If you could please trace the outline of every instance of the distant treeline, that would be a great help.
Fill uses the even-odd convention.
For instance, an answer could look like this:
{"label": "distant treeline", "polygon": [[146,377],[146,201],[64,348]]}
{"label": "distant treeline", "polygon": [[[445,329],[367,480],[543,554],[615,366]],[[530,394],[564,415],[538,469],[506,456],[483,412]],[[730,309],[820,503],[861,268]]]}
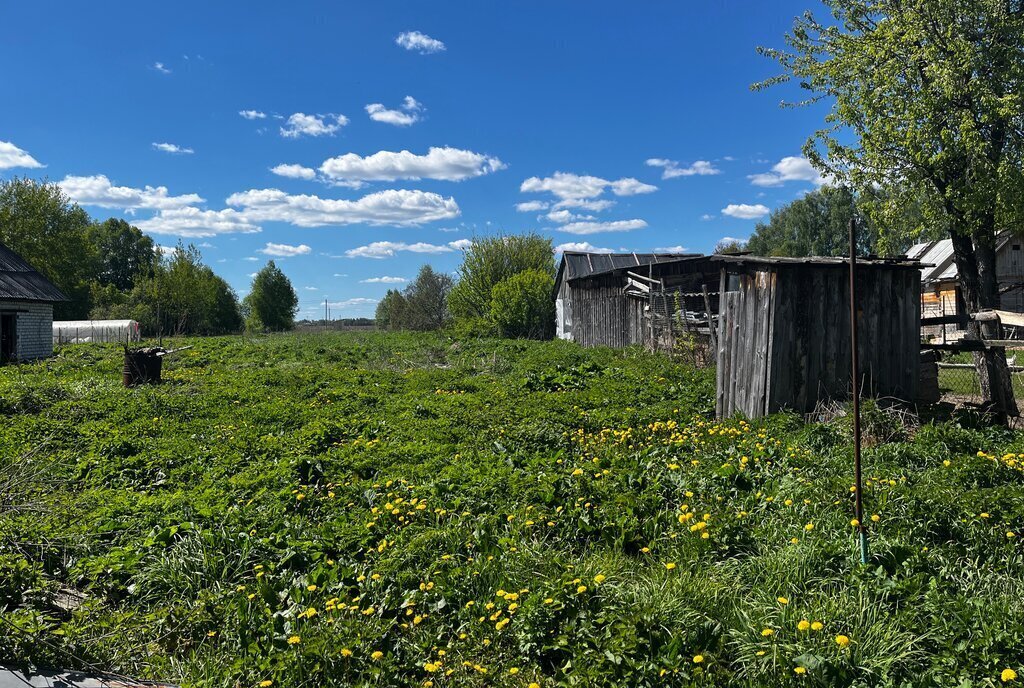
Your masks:
{"label": "distant treeline", "polygon": [[18,177],[0,182],[0,241],[26,260],[62,290],[69,300],[54,305],[55,320],[106,319],[131,319],[139,322],[144,334],[195,334],[212,335],[238,332],[243,328],[280,330],[292,328],[299,301],[289,281],[271,261],[256,275],[249,295],[243,303],[229,284],[204,263],[197,247],[180,243],[172,250],[163,249],[134,226],[119,217],[98,221],[69,199],[58,184]]}

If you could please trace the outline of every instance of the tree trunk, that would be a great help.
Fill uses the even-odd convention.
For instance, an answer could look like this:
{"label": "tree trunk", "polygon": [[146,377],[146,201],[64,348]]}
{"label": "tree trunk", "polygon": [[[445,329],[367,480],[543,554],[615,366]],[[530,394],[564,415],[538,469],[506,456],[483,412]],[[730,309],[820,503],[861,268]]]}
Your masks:
{"label": "tree trunk", "polygon": [[[951,235],[954,257],[958,270],[961,289],[968,312],[972,316],[984,309],[998,308],[999,303],[998,286],[995,269],[996,257],[994,242],[995,231],[986,232],[982,239],[974,239],[954,231]],[[979,380],[983,402],[996,422],[1005,424],[1008,418],[1020,416],[1015,399],[1004,347],[997,347],[974,353],[974,360]],[[979,322],[973,318],[969,321],[966,338],[974,340],[1000,338],[998,320]]]}

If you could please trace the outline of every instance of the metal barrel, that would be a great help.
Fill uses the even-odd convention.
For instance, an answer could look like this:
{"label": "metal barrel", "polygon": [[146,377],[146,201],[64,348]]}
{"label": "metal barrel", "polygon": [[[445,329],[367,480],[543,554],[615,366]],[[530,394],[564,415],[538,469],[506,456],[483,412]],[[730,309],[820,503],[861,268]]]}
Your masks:
{"label": "metal barrel", "polygon": [[123,383],[125,387],[132,387],[142,384],[149,384],[161,382],[162,364],[162,357],[151,351],[126,349],[123,370]]}

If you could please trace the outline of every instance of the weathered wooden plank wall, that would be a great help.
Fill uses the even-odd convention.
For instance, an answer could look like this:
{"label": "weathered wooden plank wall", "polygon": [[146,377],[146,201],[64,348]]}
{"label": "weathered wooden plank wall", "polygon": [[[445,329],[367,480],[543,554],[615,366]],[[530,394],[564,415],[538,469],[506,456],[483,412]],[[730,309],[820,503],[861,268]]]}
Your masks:
{"label": "weathered wooden plank wall", "polygon": [[642,343],[644,339],[644,311],[645,301],[625,296],[622,292],[621,280],[606,278],[574,282],[566,288],[566,299],[563,307],[571,309],[571,327],[572,339],[583,346],[599,346],[622,347]]}
{"label": "weathered wooden plank wall", "polygon": [[[751,418],[786,409],[807,413],[822,399],[847,399],[850,388],[849,274],[841,265],[761,265],[726,268],[731,273],[739,273],[738,290],[723,294],[718,357],[716,409],[720,417],[739,412]],[[858,299],[859,356],[864,394],[914,400],[917,394],[920,334],[920,282],[915,270],[869,266],[858,273]]]}

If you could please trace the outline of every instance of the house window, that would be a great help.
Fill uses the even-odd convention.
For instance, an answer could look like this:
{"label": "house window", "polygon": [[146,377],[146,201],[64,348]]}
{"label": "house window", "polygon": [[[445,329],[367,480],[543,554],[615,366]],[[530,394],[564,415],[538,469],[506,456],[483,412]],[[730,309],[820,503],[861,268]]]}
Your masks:
{"label": "house window", "polygon": [[1016,244],[1012,245],[1012,250],[1017,251],[1021,250],[1020,249],[1020,245],[1019,244]]}

